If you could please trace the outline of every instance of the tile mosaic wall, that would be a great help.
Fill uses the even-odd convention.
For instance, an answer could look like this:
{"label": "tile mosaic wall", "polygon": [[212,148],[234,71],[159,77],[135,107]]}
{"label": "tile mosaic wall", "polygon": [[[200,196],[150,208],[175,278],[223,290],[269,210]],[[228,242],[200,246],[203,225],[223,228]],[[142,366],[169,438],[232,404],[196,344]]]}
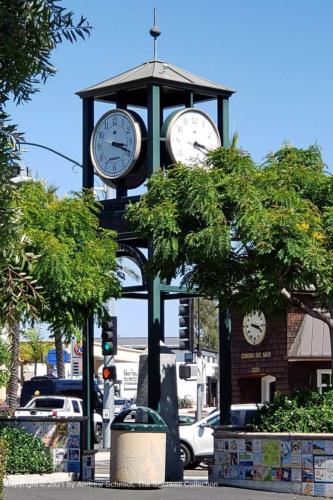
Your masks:
{"label": "tile mosaic wall", "polygon": [[329,439],[303,439],[293,437],[277,439],[270,437],[264,438],[248,436],[230,438],[230,433],[226,439],[218,431],[215,439],[214,464],[210,473],[210,480],[225,484],[257,489],[261,489],[299,493],[317,496],[333,497],[333,436]]}

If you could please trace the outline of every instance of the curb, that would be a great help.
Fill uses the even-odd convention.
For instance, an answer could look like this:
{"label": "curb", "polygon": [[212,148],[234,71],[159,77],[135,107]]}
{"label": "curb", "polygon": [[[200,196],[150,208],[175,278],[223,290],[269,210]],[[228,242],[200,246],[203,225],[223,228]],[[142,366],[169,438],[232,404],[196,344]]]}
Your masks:
{"label": "curb", "polygon": [[40,484],[48,484],[66,482],[70,482],[76,480],[78,476],[77,473],[63,473],[59,473],[43,474],[31,474],[9,475],[5,476],[4,481],[4,487],[22,486],[27,485],[32,486]]}

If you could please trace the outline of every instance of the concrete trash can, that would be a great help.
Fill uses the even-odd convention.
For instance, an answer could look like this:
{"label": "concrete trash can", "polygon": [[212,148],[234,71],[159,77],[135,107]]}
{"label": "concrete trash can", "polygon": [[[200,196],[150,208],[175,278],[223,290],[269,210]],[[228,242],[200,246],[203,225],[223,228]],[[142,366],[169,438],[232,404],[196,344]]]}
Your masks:
{"label": "concrete trash can", "polygon": [[[156,411],[146,407],[138,407],[134,410],[129,409],[121,412],[113,421],[111,425],[110,476],[111,485],[123,485],[142,487],[160,487],[165,479],[166,434],[167,427],[164,421]],[[135,422],[124,421],[127,416],[134,411],[142,417],[141,423],[137,417]]]}

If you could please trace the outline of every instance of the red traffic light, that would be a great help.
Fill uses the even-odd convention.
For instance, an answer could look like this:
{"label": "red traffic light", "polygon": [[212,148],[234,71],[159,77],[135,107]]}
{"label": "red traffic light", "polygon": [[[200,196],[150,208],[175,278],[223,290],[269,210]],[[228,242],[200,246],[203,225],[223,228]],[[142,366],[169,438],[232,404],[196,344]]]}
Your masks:
{"label": "red traffic light", "polygon": [[116,370],[116,366],[113,365],[108,367],[103,367],[102,376],[103,380],[116,380],[117,378]]}

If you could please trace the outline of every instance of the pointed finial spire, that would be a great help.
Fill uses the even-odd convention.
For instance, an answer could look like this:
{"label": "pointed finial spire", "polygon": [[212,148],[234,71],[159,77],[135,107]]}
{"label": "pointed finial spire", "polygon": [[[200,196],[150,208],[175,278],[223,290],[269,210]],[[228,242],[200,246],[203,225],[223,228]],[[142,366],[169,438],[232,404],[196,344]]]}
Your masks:
{"label": "pointed finial spire", "polygon": [[159,28],[156,24],[156,14],[157,10],[155,6],[154,9],[154,24],[152,28],[150,30],[150,34],[154,39],[154,60],[158,59],[157,58],[157,38],[160,36],[161,32]]}

